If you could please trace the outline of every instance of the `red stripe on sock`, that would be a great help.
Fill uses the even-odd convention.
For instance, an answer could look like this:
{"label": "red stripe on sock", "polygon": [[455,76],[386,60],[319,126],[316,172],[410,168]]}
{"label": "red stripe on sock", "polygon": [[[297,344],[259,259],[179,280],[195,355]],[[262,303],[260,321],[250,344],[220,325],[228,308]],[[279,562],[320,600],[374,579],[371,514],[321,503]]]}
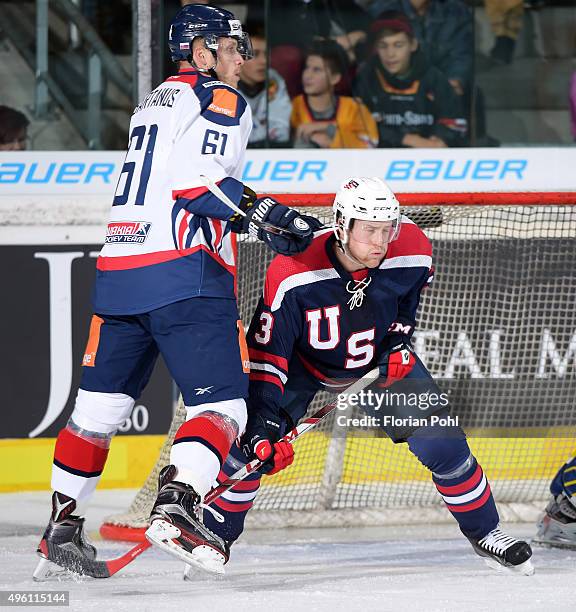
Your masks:
{"label": "red stripe on sock", "polygon": [[215,499],[213,504],[217,506],[219,509],[230,512],[243,512],[247,511],[252,507],[253,503],[252,501],[244,503],[234,504],[236,503],[230,503],[225,500],[221,498]]}
{"label": "red stripe on sock", "polygon": [[458,506],[446,504],[447,508],[452,512],[458,513],[471,511],[479,508],[487,502],[491,495],[491,489],[488,483],[486,489],[480,498],[471,503]]}
{"label": "red stripe on sock", "polygon": [[63,465],[82,472],[101,472],[105,465],[109,450],[96,445],[87,439],[74,434],[74,433],[65,427],[58,435],[56,442],[54,453],[54,459]]}
{"label": "red stripe on sock", "polygon": [[441,486],[435,483],[436,487],[441,494],[449,496],[452,496],[468,492],[476,487],[479,483],[482,477],[482,470],[479,464],[472,476],[464,482],[457,485],[449,486]]}
{"label": "red stripe on sock", "polygon": [[[256,480],[244,480],[239,482],[232,487],[231,488],[232,491],[253,492],[258,490],[260,485],[260,477]],[[216,481],[220,484],[228,480],[229,477],[221,470]]]}
{"label": "red stripe on sock", "polygon": [[260,480],[255,481],[241,481],[234,485],[230,490],[234,492],[254,492],[258,490],[260,485]]}
{"label": "red stripe on sock", "polygon": [[228,438],[227,431],[229,428],[224,422],[222,417],[222,429],[210,418],[199,416],[184,423],[179,428],[175,436],[175,443],[184,438],[195,437],[204,440],[221,455],[218,458],[221,465],[228,455],[233,441]]}

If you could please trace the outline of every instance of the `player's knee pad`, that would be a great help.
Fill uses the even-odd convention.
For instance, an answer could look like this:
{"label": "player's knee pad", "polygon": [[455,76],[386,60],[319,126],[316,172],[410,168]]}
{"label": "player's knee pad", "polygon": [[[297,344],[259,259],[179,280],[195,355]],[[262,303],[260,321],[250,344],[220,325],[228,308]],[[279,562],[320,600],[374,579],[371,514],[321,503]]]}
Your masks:
{"label": "player's knee pad", "polygon": [[430,428],[422,428],[418,430],[407,440],[410,450],[420,461],[426,467],[436,475],[442,478],[447,477],[452,478],[456,476],[444,476],[456,472],[471,458],[471,452],[464,433],[458,426],[454,428],[438,428],[435,432]]}
{"label": "player's knee pad", "polygon": [[87,391],[79,388],[74,409],[70,418],[77,428],[90,432],[113,435],[122,424],[130,415],[134,406],[134,399],[123,393],[106,393]]}
{"label": "player's knee pad", "polygon": [[247,419],[247,411],[245,399],[239,398],[238,399],[228,400],[218,402],[202,404],[197,406],[186,406],[186,410],[187,414],[186,419],[188,421],[195,417],[202,415],[208,418],[223,418],[228,421],[232,421],[237,432],[236,437],[241,435],[245,430]]}

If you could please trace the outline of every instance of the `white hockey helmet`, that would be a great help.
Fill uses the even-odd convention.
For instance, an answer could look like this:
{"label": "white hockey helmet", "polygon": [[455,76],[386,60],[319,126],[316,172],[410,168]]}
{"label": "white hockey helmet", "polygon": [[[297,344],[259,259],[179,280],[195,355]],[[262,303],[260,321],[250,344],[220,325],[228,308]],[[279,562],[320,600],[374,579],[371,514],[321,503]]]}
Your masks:
{"label": "white hockey helmet", "polygon": [[377,177],[352,177],[342,183],[337,193],[333,204],[334,222],[334,231],[336,238],[346,245],[348,241],[348,236],[352,220],[379,221],[392,221],[389,242],[395,240],[398,236],[401,224],[400,205],[395,195],[388,185],[381,179]]}

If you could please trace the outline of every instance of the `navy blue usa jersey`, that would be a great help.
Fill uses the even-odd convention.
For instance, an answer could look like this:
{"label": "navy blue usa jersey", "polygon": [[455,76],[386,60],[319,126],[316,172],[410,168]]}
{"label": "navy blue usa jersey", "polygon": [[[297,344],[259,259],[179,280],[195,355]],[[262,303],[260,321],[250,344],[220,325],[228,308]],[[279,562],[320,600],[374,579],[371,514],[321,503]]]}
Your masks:
{"label": "navy blue usa jersey", "polygon": [[309,249],[295,257],[276,256],[268,268],[263,295],[253,316],[247,338],[250,355],[250,396],[252,405],[265,404],[267,409],[276,412],[280,408],[285,385],[293,366],[302,367],[321,385],[337,390],[370,370],[376,364],[381,353],[401,336],[408,340],[413,334],[421,291],[432,279],[431,244],[420,228],[404,216],[399,237],[389,245],[386,257],[377,269],[366,269],[351,273],[343,269],[334,252],[335,238],[331,230],[319,231]]}

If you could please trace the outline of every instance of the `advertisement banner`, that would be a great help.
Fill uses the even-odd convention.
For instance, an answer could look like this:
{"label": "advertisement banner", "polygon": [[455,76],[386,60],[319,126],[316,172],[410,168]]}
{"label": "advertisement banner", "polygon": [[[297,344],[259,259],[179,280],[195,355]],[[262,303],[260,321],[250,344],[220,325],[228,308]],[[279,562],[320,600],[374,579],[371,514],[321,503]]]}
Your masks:
{"label": "advertisement banner", "polygon": [[[0,273],[3,283],[0,354],[3,415],[0,438],[53,438],[66,423],[73,409],[81,372],[81,365],[92,313],[90,296],[95,273],[95,264],[98,247],[86,245],[72,247],[59,245],[1,245],[0,250]],[[120,430],[119,435],[139,435],[166,434],[172,417],[172,382],[163,362],[159,361],[151,380],[142,396],[137,402],[131,417]]]}
{"label": "advertisement banner", "polygon": [[[276,149],[272,150],[248,150],[242,177],[243,181],[259,192],[283,192],[318,193],[333,192],[346,177],[354,175],[382,177],[397,192],[536,191],[564,191],[576,191],[576,177],[572,170],[576,165],[576,149],[555,147],[543,148],[518,148],[425,149],[325,150]],[[124,159],[124,152],[110,151],[71,151],[67,152],[22,152],[0,153],[0,196],[113,196]]]}

